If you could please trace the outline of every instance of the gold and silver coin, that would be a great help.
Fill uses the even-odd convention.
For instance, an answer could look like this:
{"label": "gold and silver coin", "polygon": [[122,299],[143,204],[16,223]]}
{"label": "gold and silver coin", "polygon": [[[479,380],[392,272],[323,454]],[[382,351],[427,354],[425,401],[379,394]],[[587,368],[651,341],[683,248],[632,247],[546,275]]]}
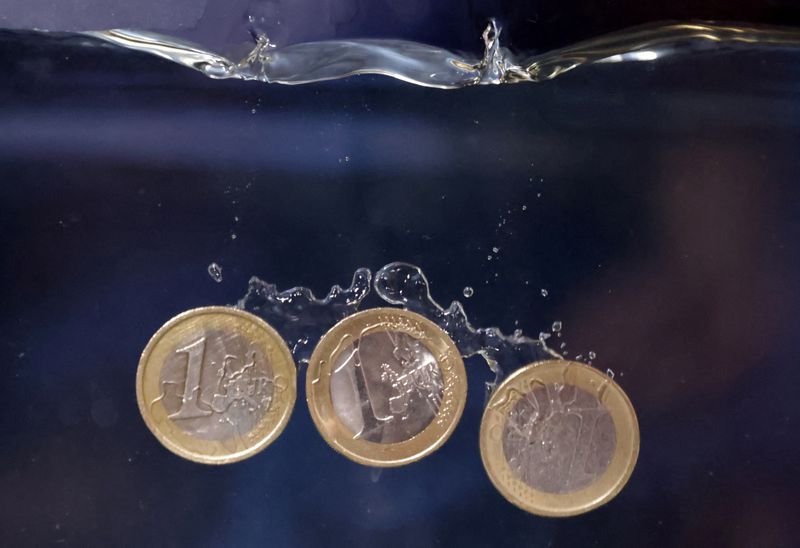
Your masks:
{"label": "gold and silver coin", "polygon": [[583,513],[604,504],[618,494],[629,478],[635,465],[639,449],[638,423],[632,404],[619,386],[605,374],[585,364],[563,360],[549,360],[529,365],[515,372],[499,386],[491,398],[483,416],[480,433],[481,456],[489,478],[502,495],[511,502],[526,511],[543,516],[568,516]]}
{"label": "gold and silver coin", "polygon": [[163,445],[180,456],[200,463],[221,464],[242,460],[262,450],[277,438],[287,423],[296,400],[296,368],[289,349],[275,330],[260,318],[241,310],[225,307],[207,307],[190,310],[173,318],[157,331],[144,349],[137,371],[136,388],[138,404],[145,423]]}
{"label": "gold and silver coin", "polygon": [[339,322],[321,339],[310,360],[306,382],[308,404],[314,422],[324,439],[336,450],[355,462],[376,467],[398,466],[418,460],[434,451],[446,441],[458,423],[466,401],[466,376],[462,359],[453,341],[436,325],[418,314],[394,308],[376,308],[355,314]]}

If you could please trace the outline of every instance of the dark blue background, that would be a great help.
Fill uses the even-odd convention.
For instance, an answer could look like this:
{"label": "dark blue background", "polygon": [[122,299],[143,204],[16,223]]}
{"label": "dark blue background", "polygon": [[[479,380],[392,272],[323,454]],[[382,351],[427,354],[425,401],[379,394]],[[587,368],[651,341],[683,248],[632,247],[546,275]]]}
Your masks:
{"label": "dark blue background", "polygon": [[[423,89],[375,76],[294,88],[209,79],[165,62],[68,37],[5,33],[0,34],[0,358],[2,365],[0,431],[0,530],[5,545],[134,546],[340,546],[791,546],[797,542],[798,388],[798,298],[800,266],[800,52],[733,51],[580,69],[548,83],[444,91]],[[181,460],[160,446],[139,417],[133,385],[138,356],[151,334],[169,317],[190,307],[236,302],[254,273],[285,287],[303,283],[322,295],[334,283],[348,283],[356,266],[377,267],[398,259],[423,267],[437,299],[445,305],[469,284],[476,292],[465,304],[472,323],[535,334],[561,319],[570,356],[594,350],[600,369],[612,368],[640,414],[641,457],[629,484],[613,502],[584,516],[559,520],[534,517],[511,506],[493,489],[480,464],[477,437],[489,369],[478,359],[468,360],[469,397],[462,423],[445,447],[420,463],[379,473],[350,462],[329,449],[313,428],[303,397],[302,371],[298,403],[285,433],[268,450],[240,464],[213,468]],[[212,260],[223,266],[224,282],[216,285],[205,271]],[[496,245],[499,258],[486,259]]]}

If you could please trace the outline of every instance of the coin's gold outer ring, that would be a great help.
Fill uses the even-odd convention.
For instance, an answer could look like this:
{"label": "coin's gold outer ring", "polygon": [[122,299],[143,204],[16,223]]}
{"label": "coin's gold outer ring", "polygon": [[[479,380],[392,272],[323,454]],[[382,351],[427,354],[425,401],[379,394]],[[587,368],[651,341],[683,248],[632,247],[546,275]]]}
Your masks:
{"label": "coin's gold outer ring", "polygon": [[[640,440],[637,418],[631,402],[619,386],[605,374],[585,364],[564,360],[547,360],[530,364],[513,373],[496,390],[485,409],[480,430],[480,448],[483,464],[492,483],[506,499],[527,512],[550,517],[567,517],[587,512],[606,503],[619,493],[630,477],[638,456]],[[564,383],[576,386],[596,396],[610,414],[614,424],[616,439],[615,450],[610,463],[602,475],[585,488],[562,494],[549,493],[532,488],[518,477],[509,465],[505,456],[502,442],[507,418],[516,403],[537,386],[553,383]]]}
{"label": "coin's gold outer ring", "polygon": [[[153,335],[141,355],[136,375],[136,392],[139,409],[146,425],[158,440],[170,451],[189,460],[206,464],[224,464],[236,462],[252,456],[270,445],[280,434],[288,422],[296,400],[296,368],[291,352],[279,334],[268,323],[254,315],[235,308],[220,306],[212,306],[188,310],[172,318]],[[166,359],[175,349],[176,345],[190,337],[202,337],[208,330],[233,331],[242,334],[260,346],[272,369],[275,389],[269,408],[258,424],[242,438],[222,441],[206,440],[194,437],[180,428],[169,418],[161,401],[157,401],[161,393],[160,382],[161,370]]]}
{"label": "coin's gold outer ring", "polygon": [[[455,344],[445,332],[432,322],[421,315],[401,309],[385,307],[365,310],[348,317],[338,323],[324,335],[315,349],[310,360],[306,380],[306,394],[311,416],[323,439],[335,450],[351,460],[364,465],[376,467],[393,467],[408,464],[421,459],[439,448],[450,436],[459,422],[466,402],[467,382],[465,368],[460,354]],[[429,425],[418,434],[407,440],[395,443],[385,444],[358,439],[338,417],[334,408],[330,389],[332,368],[339,354],[359,337],[375,331],[394,331],[406,333],[420,341],[435,357],[442,373],[443,387],[442,401],[438,413]]]}

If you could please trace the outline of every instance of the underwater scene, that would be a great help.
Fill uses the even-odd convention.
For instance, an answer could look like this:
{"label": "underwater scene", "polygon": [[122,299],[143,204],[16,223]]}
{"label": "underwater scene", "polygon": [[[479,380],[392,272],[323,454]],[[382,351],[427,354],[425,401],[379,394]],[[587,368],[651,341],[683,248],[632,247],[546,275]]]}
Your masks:
{"label": "underwater scene", "polygon": [[[266,23],[272,13],[249,10],[224,35],[120,28],[0,29],[0,291],[4,413],[0,414],[0,528],[7,546],[792,546],[798,537],[795,465],[800,459],[797,424],[800,273],[800,30],[787,26],[699,21],[651,23],[599,34],[536,52],[506,46],[504,22],[487,16],[474,26],[472,51],[412,38],[321,39],[283,34]],[[268,447],[237,463],[214,467],[180,458],[160,445],[137,407],[137,365],[149,340],[167,320],[187,310],[211,306],[231,307],[265,321],[284,341],[296,368],[296,403]],[[639,430],[620,438],[618,415],[599,412],[604,437],[588,484],[616,462],[613,448],[635,437],[636,453],[614,498],[572,517],[526,509],[487,475],[481,425],[486,409],[528,364],[544,360],[584,363],[623,390]],[[453,358],[456,383],[463,359],[463,393],[454,389],[453,421],[424,458],[396,467],[349,458],[328,439],[306,388],[307,375],[327,365],[313,354],[338,322],[378,307],[405,309],[453,345],[441,356],[415,346],[414,329],[395,339],[391,358],[362,333],[334,365],[331,403],[340,414],[365,405],[351,399],[391,377],[414,397],[386,399],[385,408],[399,414],[425,400],[410,429],[371,430],[358,413],[349,419],[356,437],[403,444],[433,423],[448,399],[448,377],[429,365]],[[266,407],[284,387],[268,378],[272,368],[253,360],[237,371],[221,366],[216,373],[231,397],[214,396],[214,412],[229,408],[233,391]],[[189,365],[172,393],[171,416],[186,415],[193,350],[185,346]],[[545,468],[525,473],[555,494],[561,488]],[[405,359],[428,360],[409,380],[396,372]],[[382,355],[383,369],[369,378],[359,360]],[[517,406],[507,427],[523,430],[530,411]],[[532,390],[529,405],[538,413],[544,393],[559,382]],[[528,447],[506,431],[505,455]],[[570,401],[602,402],[577,388]],[[373,404],[369,420],[384,420]],[[235,383],[256,370],[260,378]]]}

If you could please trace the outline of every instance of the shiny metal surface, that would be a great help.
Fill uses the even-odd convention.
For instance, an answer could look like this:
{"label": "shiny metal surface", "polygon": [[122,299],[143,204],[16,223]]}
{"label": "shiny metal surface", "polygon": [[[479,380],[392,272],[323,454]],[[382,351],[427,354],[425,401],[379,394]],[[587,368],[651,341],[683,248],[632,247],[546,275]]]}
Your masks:
{"label": "shiny metal surface", "polygon": [[607,375],[584,363],[562,359],[534,362],[516,371],[499,386],[490,399],[481,421],[480,448],[483,463],[490,480],[505,498],[525,511],[542,516],[563,517],[585,513],[607,503],[621,491],[632,474],[638,458],[640,442],[638,420],[632,404],[621,387]]}
{"label": "shiny metal surface", "polygon": [[187,311],[171,319],[155,333],[142,354],[136,376],[136,393],[140,412],[149,429],[164,446],[184,458],[207,464],[225,464],[252,456],[275,440],[287,423],[296,397],[296,368],[288,348],[275,330],[253,314],[227,307],[204,307]]}
{"label": "shiny metal surface", "polygon": [[274,389],[274,379],[271,366],[256,342],[241,333],[212,331],[199,338],[175,341],[175,349],[165,362],[160,376],[163,404],[170,418],[183,430],[196,437],[213,440],[224,440],[244,435],[253,429],[269,408]]}
{"label": "shiny metal surface", "polygon": [[331,395],[335,411],[356,437],[369,441],[383,443],[394,443],[407,440],[419,433],[430,424],[438,412],[443,394],[443,384],[441,372],[434,355],[417,339],[403,332],[384,331],[365,335],[355,341],[337,357],[331,377]]}
{"label": "shiny metal surface", "polygon": [[616,443],[616,436],[613,422],[608,412],[594,395],[575,386],[559,384],[549,384],[538,386],[519,400],[508,415],[503,434],[503,450],[510,467],[525,483],[536,489],[551,493],[565,493],[581,489],[595,481],[607,468],[613,456]]}
{"label": "shiny metal surface", "polygon": [[323,336],[311,356],[306,377],[306,395],[311,416],[320,434],[331,447],[353,461],[375,467],[401,466],[423,458],[437,449],[449,438],[459,421],[466,402],[467,382],[463,361],[454,341],[440,328],[427,318],[411,311],[386,307],[363,310],[340,321]]}

